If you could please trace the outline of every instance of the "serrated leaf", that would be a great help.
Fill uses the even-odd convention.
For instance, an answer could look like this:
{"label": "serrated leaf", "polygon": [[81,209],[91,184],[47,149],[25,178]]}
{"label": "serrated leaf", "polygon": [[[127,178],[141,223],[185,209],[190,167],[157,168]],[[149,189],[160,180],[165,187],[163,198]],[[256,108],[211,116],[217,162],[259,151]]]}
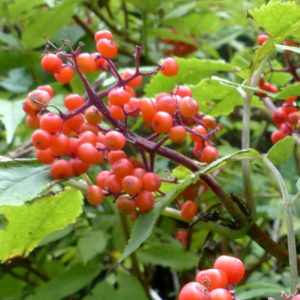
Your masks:
{"label": "serrated leaf", "polygon": [[35,18],[29,19],[24,22],[24,28],[22,36],[23,41],[26,43],[27,47],[32,49],[41,46],[45,44],[44,36],[50,39],[55,35],[62,26],[68,23],[71,19],[74,12],[74,4],[70,1],[66,2],[52,10],[46,11],[39,11],[39,16]]}
{"label": "serrated leaf", "polygon": [[85,264],[95,256],[100,253],[102,253],[105,249],[107,245],[108,240],[110,237],[106,232],[98,230],[93,230],[95,231],[84,232],[85,236],[79,238],[77,246],[79,250],[83,263]]}
{"label": "serrated leaf", "polygon": [[174,187],[172,191],[158,201],[151,210],[141,214],[137,220],[132,231],[131,236],[127,245],[124,251],[119,260],[120,263],[123,260],[133,252],[149,237],[156,222],[160,215],[169,204],[173,202],[176,197],[181,194],[184,189],[193,182],[198,180],[199,176],[211,172],[216,169],[219,168],[228,162],[232,160],[239,159],[255,159],[261,158],[257,151],[252,149],[247,150],[242,150],[230,155],[226,156],[215,161],[206,167],[199,171],[187,177],[184,181],[179,183]]}
{"label": "serrated leaf", "polygon": [[288,136],[282,140],[278,141],[268,152],[267,154],[267,158],[275,165],[282,164],[288,161],[289,159],[293,154],[294,150],[294,146],[296,139],[297,138],[293,137]]}
{"label": "serrated leaf", "polygon": [[14,134],[18,126],[24,118],[25,114],[25,113],[22,109],[22,103],[25,99],[17,100],[6,100],[0,99],[0,104],[1,110],[0,115],[0,119],[4,125],[6,130],[6,141],[8,145],[12,142]]}
{"label": "serrated leaf", "polygon": [[59,300],[64,299],[68,296],[73,294],[80,290],[90,283],[98,276],[101,271],[101,268],[93,263],[86,266],[80,265],[73,265],[70,269],[47,282],[43,284],[39,287],[35,289],[35,295],[28,296],[25,300]]}
{"label": "serrated leaf", "polygon": [[300,84],[298,81],[297,83],[290,85],[289,85],[286,87],[282,88],[282,90],[277,94],[277,98],[282,99],[284,99],[293,96],[300,96]]}
{"label": "serrated leaf", "polygon": [[[156,245],[152,245],[152,246],[139,249],[137,252],[138,257],[141,263],[145,264],[160,265],[158,266],[168,267],[176,271],[182,271],[191,269],[197,266],[199,260],[199,256],[189,251],[184,251],[183,249],[177,248],[172,244],[160,244]],[[172,255],[169,254],[172,253]]]}
{"label": "serrated leaf", "polygon": [[[299,33],[296,32],[299,31],[300,25],[299,18],[300,20],[300,9],[296,2],[289,2],[283,3],[279,1],[269,1],[268,5],[265,5],[258,9],[250,10],[249,15],[256,21],[257,25],[261,27],[271,36],[278,42],[280,42],[290,35],[299,36]],[[277,21],[280,20],[280,22]]]}
{"label": "serrated leaf", "polygon": [[177,75],[173,77],[165,77],[160,71],[156,76],[152,78],[148,85],[146,86],[145,91],[147,97],[151,97],[161,92],[171,92],[176,85],[184,83],[187,84],[198,84],[201,79],[208,77],[215,72],[220,71],[234,71],[237,69],[233,66],[223,61],[212,60],[206,59],[199,59],[193,58],[189,59],[179,58],[176,57],[179,67],[179,71]]}
{"label": "serrated leaf", "polygon": [[52,181],[49,172],[49,167],[40,163],[40,162],[34,159],[15,159],[17,160],[5,161],[0,161],[0,205],[9,205],[18,206],[23,205],[26,201],[31,199],[41,192],[46,188],[48,183]]}
{"label": "serrated leaf", "polygon": [[77,216],[81,215],[82,209],[83,197],[80,191],[74,190],[67,190],[53,196],[45,197],[39,199],[33,202],[27,203],[22,206],[4,206],[0,207],[0,214],[4,215],[8,221],[8,224],[5,230],[0,230],[0,242],[1,246],[0,251],[0,260],[3,262],[18,256],[26,257],[38,244],[43,238],[52,232],[63,228],[69,224],[75,222]]}
{"label": "serrated leaf", "polygon": [[[196,99],[200,106],[200,110],[212,116],[227,115],[232,112],[234,108],[238,105],[243,105],[243,98],[234,86],[227,86],[216,80],[210,79],[203,79],[198,85],[192,86],[190,88],[193,94],[193,98]],[[217,102],[217,103],[212,109],[207,106],[206,103],[207,100],[222,100]]]}

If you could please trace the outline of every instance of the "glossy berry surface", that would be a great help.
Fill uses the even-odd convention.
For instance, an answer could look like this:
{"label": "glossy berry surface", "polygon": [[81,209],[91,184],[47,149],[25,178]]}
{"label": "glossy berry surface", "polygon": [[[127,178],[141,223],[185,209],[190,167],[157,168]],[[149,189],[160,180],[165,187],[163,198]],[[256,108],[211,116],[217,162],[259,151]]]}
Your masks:
{"label": "glossy berry surface", "polygon": [[199,283],[197,282],[190,282],[183,287],[180,292],[179,295],[178,299],[181,300],[210,300],[210,297],[207,289]]}

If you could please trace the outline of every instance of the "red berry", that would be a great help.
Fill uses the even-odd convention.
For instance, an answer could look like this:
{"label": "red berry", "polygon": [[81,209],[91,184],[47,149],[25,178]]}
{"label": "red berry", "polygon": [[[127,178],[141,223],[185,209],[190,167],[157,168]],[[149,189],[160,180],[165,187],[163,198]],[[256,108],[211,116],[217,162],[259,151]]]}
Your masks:
{"label": "red berry", "polygon": [[266,34],[262,34],[258,36],[257,39],[257,43],[260,45],[264,44],[264,43],[269,37],[270,36]]}
{"label": "red berry", "polygon": [[276,124],[280,124],[287,121],[287,115],[282,108],[283,107],[278,107],[280,108],[277,108],[275,112],[274,112],[272,117],[274,121]]}
{"label": "red berry", "polygon": [[208,164],[209,164],[218,158],[219,156],[218,150],[214,147],[210,146],[205,146],[202,150],[199,160]]}
{"label": "red berry", "polygon": [[239,282],[243,277],[245,272],[245,268],[243,263],[238,258],[230,256],[224,255],[222,255],[216,260],[214,264],[214,268],[217,269],[221,270],[225,272],[228,278],[228,284],[235,284]]}
{"label": "red berry", "polygon": [[38,85],[37,90],[42,90],[48,92],[48,95],[49,93],[51,99],[53,98],[54,92],[51,86],[49,85],[42,85],[44,86],[39,86]]}
{"label": "red berry", "polygon": [[104,196],[102,189],[99,186],[95,185],[91,185],[93,186],[89,186],[87,190],[87,194],[86,197],[88,202],[92,205],[97,205],[101,203],[102,203]]}
{"label": "red berry", "polygon": [[179,109],[182,116],[187,117],[192,117],[196,115],[199,109],[199,105],[198,104],[195,100],[190,97],[183,97],[179,102]]}
{"label": "red berry", "polygon": [[[130,195],[135,195],[139,193],[143,187],[143,183],[141,179],[137,177],[132,175],[127,175],[129,176],[124,177],[122,181],[122,186],[125,192],[126,193]],[[138,204],[137,205],[138,207]]]}
{"label": "red berry", "polygon": [[125,138],[122,133],[120,133],[116,131],[109,131],[105,136],[105,144],[108,149],[113,151],[120,150],[124,147],[126,142]]}
{"label": "red berry", "polygon": [[182,126],[174,126],[169,132],[169,136],[170,140],[174,143],[181,143],[185,141],[187,137],[187,133],[184,127]]}
{"label": "red berry", "polygon": [[90,73],[95,71],[96,67],[96,65],[93,57],[88,53],[81,53],[76,59],[76,60],[78,67],[79,70],[84,73]]}
{"label": "red berry", "polygon": [[62,119],[59,115],[52,113],[47,113],[42,116],[40,121],[40,125],[42,129],[47,131],[51,133],[55,133],[61,130],[63,125],[63,123]]}
{"label": "red berry", "polygon": [[172,77],[178,74],[179,68],[178,64],[173,58],[169,57],[162,62],[162,67],[161,71],[165,76]]}
{"label": "red berry", "polygon": [[204,270],[197,273],[196,280],[198,282],[208,289],[210,292],[215,289],[220,288],[226,288],[228,283],[228,279],[226,273],[221,270],[215,269],[206,269],[208,270]]}
{"label": "red berry", "polygon": [[210,298],[208,290],[198,282],[190,282],[184,286],[180,291],[178,300],[210,300]]}
{"label": "red berry", "polygon": [[113,173],[120,178],[124,178],[124,177],[132,174],[134,168],[133,167],[133,163],[132,165],[131,161],[126,158],[122,158],[118,160],[112,165]]}
{"label": "red berry", "polygon": [[46,72],[54,74],[55,73],[59,73],[62,67],[62,60],[59,58],[54,54],[46,54],[42,59],[41,64],[43,68]]}
{"label": "red berry", "polygon": [[161,178],[157,175],[154,173],[149,172],[144,175],[142,180],[143,182],[143,186],[146,191],[154,192],[158,190],[160,190],[159,189],[161,185]]}
{"label": "red berry", "polygon": [[58,180],[58,179],[67,178],[71,177],[73,173],[72,170],[72,166],[66,161],[62,159],[55,161],[52,165],[50,169],[50,175],[51,175],[53,179]]}
{"label": "red berry", "polygon": [[103,38],[99,40],[96,45],[97,50],[103,57],[108,58],[112,58],[117,54],[118,50],[117,45],[112,41],[108,39],[104,38]]}
{"label": "red berry", "polygon": [[282,132],[284,131],[278,130],[276,131],[274,131],[271,135],[271,140],[273,143],[274,144],[275,144],[280,140],[284,139],[286,137],[286,133]]}
{"label": "red berry", "polygon": [[73,158],[75,159],[71,159],[69,162],[72,167],[73,173],[75,175],[80,175],[86,173],[88,170],[90,165],[85,163],[79,159],[77,158]]}
{"label": "red berry", "polygon": [[57,81],[64,84],[68,83],[72,80],[74,73],[73,69],[71,67],[65,66],[58,72],[60,73],[55,73],[54,75]]}
{"label": "red berry", "polygon": [[126,196],[122,196],[118,198],[116,202],[118,210],[123,214],[128,215],[132,214],[135,211],[136,207],[135,201]]}
{"label": "red berry", "polygon": [[[136,88],[140,86],[142,83],[142,77],[143,76],[139,75],[134,78],[135,79],[130,80],[128,84],[127,85],[132,88]],[[123,79],[127,79],[134,75],[135,74],[135,70],[126,70],[123,75]]]}
{"label": "red berry", "polygon": [[104,38],[109,40],[113,40],[113,36],[111,32],[108,30],[99,30],[101,31],[97,31],[94,36],[96,42],[100,41],[99,40]]}
{"label": "red berry", "polygon": [[214,290],[210,293],[211,300],[233,300],[233,298],[231,294],[227,289],[223,288],[219,288]]}
{"label": "red berry", "polygon": [[139,209],[141,212],[145,212],[149,210],[154,206],[155,200],[155,199],[152,193],[148,191],[144,190],[139,193],[136,198],[136,205]]}
{"label": "red berry", "polygon": [[64,100],[64,104],[68,110],[72,111],[84,104],[85,101],[84,98],[77,94],[69,94]]}
{"label": "red berry", "polygon": [[31,116],[32,115],[27,115],[26,120],[26,124],[29,128],[34,129],[40,128],[40,121],[41,117],[39,115],[35,115]]}
{"label": "red berry", "polygon": [[129,103],[131,96],[131,95],[122,88],[116,88],[109,92],[108,97],[109,100],[112,105],[121,106],[122,106],[125,104]]}
{"label": "red berry", "polygon": [[153,117],[152,122],[152,126],[155,131],[160,134],[164,133],[168,133],[172,128],[173,124],[173,119],[171,115],[165,112],[161,111],[158,111]]}
{"label": "red berry", "polygon": [[36,150],[36,158],[41,162],[45,164],[50,164],[54,161],[55,157],[52,151],[49,148],[45,150]]}
{"label": "red berry", "polygon": [[32,140],[34,147],[40,150],[45,150],[49,148],[52,142],[52,135],[48,132],[42,129],[39,129],[35,131],[32,136]]}
{"label": "red berry", "polygon": [[29,107],[30,105],[35,111],[39,111],[43,109],[44,107],[44,105],[46,105],[50,102],[51,98],[48,92],[47,92],[43,90],[36,90],[34,91],[29,93],[27,99]]}
{"label": "red berry", "polygon": [[189,201],[188,201],[184,203],[181,208],[181,215],[184,219],[189,221],[193,219],[196,215],[198,211],[198,207],[196,203]]}

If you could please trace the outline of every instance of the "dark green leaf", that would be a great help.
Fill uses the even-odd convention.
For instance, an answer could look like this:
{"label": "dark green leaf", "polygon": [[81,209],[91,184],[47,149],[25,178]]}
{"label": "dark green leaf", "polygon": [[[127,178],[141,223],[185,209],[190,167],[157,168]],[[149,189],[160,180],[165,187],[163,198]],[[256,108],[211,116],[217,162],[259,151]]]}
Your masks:
{"label": "dark green leaf", "polygon": [[284,99],[293,96],[300,96],[300,83],[294,83],[296,84],[289,85],[286,87],[282,88],[282,90],[278,93],[277,98],[282,99]]}
{"label": "dark green leaf", "polygon": [[90,283],[100,274],[101,268],[93,263],[84,266],[78,264],[73,266],[67,271],[58,276],[43,284],[35,290],[35,295],[30,296],[25,299],[27,300],[59,300],[64,299],[68,296],[71,295],[80,290]]}
{"label": "dark green leaf", "polygon": [[[174,247],[174,244],[159,244],[148,247],[142,248],[137,251],[138,256],[140,260],[143,264],[160,265],[158,266],[168,267],[176,271],[181,271],[188,270],[197,266],[199,260],[199,256],[189,251],[186,251],[182,249]],[[172,253],[172,255],[169,254]]]}

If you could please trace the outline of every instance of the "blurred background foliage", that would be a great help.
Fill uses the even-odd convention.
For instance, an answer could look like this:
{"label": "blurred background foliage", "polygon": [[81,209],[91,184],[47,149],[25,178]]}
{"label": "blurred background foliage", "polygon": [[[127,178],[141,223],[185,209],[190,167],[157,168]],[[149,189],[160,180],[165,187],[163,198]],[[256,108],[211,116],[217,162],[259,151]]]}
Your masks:
{"label": "blurred background foliage", "polygon": [[[83,52],[95,52],[94,32],[103,29],[111,30],[120,51],[114,61],[119,70],[135,66],[132,54],[136,45],[144,45],[140,64],[145,69],[158,64],[163,56],[176,55],[187,70],[183,79],[186,84],[210,83],[202,80],[214,74],[234,82],[241,82],[244,76],[235,72],[225,72],[233,68],[247,68],[253,59],[256,36],[263,31],[247,16],[248,10],[266,4],[261,0],[212,0],[208,1],[202,0],[98,0],[0,0],[0,121],[0,154],[9,158],[34,157],[30,143],[30,138],[33,131],[26,126],[21,104],[29,92],[39,85],[50,84],[56,93],[52,103],[62,108],[63,98],[70,93],[85,94],[78,76],[66,85],[57,82],[52,74],[45,73],[40,64],[41,57],[45,51],[45,35],[58,49],[62,44],[61,38],[70,40],[75,49],[80,41],[84,43]],[[286,267],[275,261],[248,237],[231,240],[195,227],[185,230],[184,225],[164,217],[160,217],[151,235],[135,254],[127,259],[120,265],[115,264],[125,248],[127,239],[134,222],[118,214],[114,204],[107,201],[104,209],[84,205],[82,214],[77,218],[76,222],[46,236],[27,258],[16,258],[0,265],[0,299],[6,300],[113,299],[148,299],[143,288],[145,282],[150,283],[153,299],[175,299],[181,285],[193,279],[200,259],[201,267],[211,267],[216,254],[230,253],[239,257],[245,262],[247,269],[245,284],[237,288],[238,299],[265,299],[269,296],[278,297],[281,291],[289,288],[289,277]],[[254,165],[253,188],[257,204],[257,222],[277,243],[286,244],[280,193],[279,188],[270,174],[260,166]],[[204,112],[212,112],[224,129],[216,134],[215,141],[221,156],[233,153],[240,148],[242,123],[241,118],[241,102],[238,95],[229,94],[221,106],[214,110],[214,106],[224,99],[209,93],[202,100]],[[265,153],[271,146],[269,137],[274,128],[270,114],[256,96],[253,106],[251,126],[252,147]],[[216,172],[217,180],[227,192],[243,198],[243,188],[240,162],[231,162],[229,166]],[[153,96],[165,87],[171,93],[172,84],[161,82],[145,78],[142,86],[135,92],[139,96]],[[295,179],[297,175],[294,157],[279,167],[291,193],[295,193]],[[115,80],[108,74],[95,72],[87,75],[91,83],[104,78],[102,89],[110,86]],[[200,58],[231,63],[227,70],[215,66],[210,70],[197,62]],[[284,86],[291,78],[287,74],[276,73],[268,80],[278,86]],[[200,205],[205,208],[218,202],[210,191],[200,197]],[[163,158],[157,164],[157,173],[163,176],[165,169],[176,167]],[[176,151],[191,156],[191,141],[187,141],[183,146],[176,146]],[[142,135],[150,133],[135,119],[130,125]],[[296,205],[295,227],[299,234],[300,225],[300,206]],[[280,56],[271,64],[279,68],[283,64]],[[101,169],[94,166],[89,175],[94,178]],[[1,217],[1,228],[5,228],[8,221]],[[225,92],[227,88],[217,85],[215,90]],[[188,236],[187,243],[181,243],[183,234]],[[82,197],[76,196],[77,205],[81,206]],[[2,178],[9,175],[4,168]],[[129,146],[126,150],[136,155]],[[30,168],[22,171],[30,173]]]}

